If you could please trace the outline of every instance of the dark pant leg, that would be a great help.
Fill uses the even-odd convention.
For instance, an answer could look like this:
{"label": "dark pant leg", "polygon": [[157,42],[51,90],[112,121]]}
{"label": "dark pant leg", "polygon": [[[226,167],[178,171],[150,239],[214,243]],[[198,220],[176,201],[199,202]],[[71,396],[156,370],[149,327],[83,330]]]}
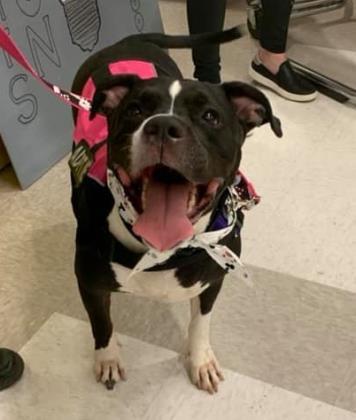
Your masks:
{"label": "dark pant leg", "polygon": [[[193,34],[219,31],[223,29],[226,5],[226,0],[187,0],[187,8],[188,24],[190,33]],[[207,46],[203,46],[193,49],[193,61],[195,68],[194,77],[201,81],[207,81],[213,83],[220,83],[220,52],[219,45],[209,45]]]}
{"label": "dark pant leg", "polygon": [[292,6],[292,0],[262,0],[263,14],[260,31],[260,43],[263,48],[274,53],[283,53],[286,51],[286,47],[289,23]]}

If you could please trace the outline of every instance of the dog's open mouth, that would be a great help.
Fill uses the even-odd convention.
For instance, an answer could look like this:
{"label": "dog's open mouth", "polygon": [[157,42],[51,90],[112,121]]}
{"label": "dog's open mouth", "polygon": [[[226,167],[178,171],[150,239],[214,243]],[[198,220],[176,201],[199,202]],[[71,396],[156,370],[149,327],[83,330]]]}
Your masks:
{"label": "dog's open mouth", "polygon": [[192,183],[176,170],[160,164],[145,168],[139,176],[131,179],[123,169],[119,167],[118,174],[127,194],[139,215],[133,227],[133,231],[156,249],[163,251],[173,247],[182,241],[191,238],[194,232],[193,225],[212,203],[222,182],[218,179],[213,179],[205,184]]}

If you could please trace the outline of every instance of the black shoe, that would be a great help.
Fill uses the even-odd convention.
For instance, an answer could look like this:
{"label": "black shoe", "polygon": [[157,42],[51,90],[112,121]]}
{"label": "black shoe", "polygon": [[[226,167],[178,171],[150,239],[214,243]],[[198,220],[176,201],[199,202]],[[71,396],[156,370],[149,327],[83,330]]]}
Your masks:
{"label": "black shoe", "polygon": [[21,378],[24,368],[24,363],[22,359],[18,354],[11,350],[3,348],[0,348],[0,391],[5,389],[11,386]]}
{"label": "black shoe", "polygon": [[253,60],[249,69],[249,75],[257,82],[269,88],[285,98],[294,101],[305,102],[314,100],[317,95],[316,89],[305,79],[294,71],[289,61],[288,60],[282,63],[277,74],[275,75],[268,70],[263,64],[259,63]]}

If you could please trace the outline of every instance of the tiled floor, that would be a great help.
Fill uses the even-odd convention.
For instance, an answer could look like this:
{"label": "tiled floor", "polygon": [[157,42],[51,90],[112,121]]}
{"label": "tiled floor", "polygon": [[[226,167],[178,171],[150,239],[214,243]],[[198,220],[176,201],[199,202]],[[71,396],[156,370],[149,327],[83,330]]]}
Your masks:
{"label": "tiled floor", "polygon": [[226,379],[220,388],[220,392],[213,397],[196,390],[191,384],[177,354],[161,347],[148,344],[130,337],[120,335],[120,341],[123,346],[123,353],[128,369],[128,380],[117,385],[113,391],[108,391],[101,385],[95,382],[91,369],[92,355],[89,349],[91,340],[87,323],[55,313],[23,348],[20,353],[28,364],[22,381],[12,388],[0,394],[0,420],[42,420],[46,419],[59,420],[93,420],[98,418],[128,420],[214,420],[220,418],[235,420],[239,418],[246,420],[289,420],[302,419],[325,420],[356,419],[356,415],[321,402],[290,392],[269,384],[229,371],[225,372]]}
{"label": "tiled floor", "polygon": [[[131,369],[129,381],[112,393],[107,393],[94,382],[91,375],[91,343],[88,326],[74,319],[87,319],[79,298],[73,271],[73,248],[74,222],[69,203],[69,176],[66,161],[62,161],[28,190],[19,192],[11,170],[2,171],[0,179],[0,345],[22,350],[27,366],[25,377],[18,385],[0,396],[0,420],[117,418],[161,419],[219,418],[220,414],[232,419],[281,419],[305,420],[328,419],[347,420],[356,417],[356,357],[356,218],[355,201],[356,109],[340,104],[320,95],[315,102],[308,104],[290,103],[266,91],[283,124],[285,137],[277,141],[266,127],[260,128],[246,141],[242,166],[263,198],[262,203],[247,215],[243,235],[243,258],[250,266],[256,284],[252,289],[232,280],[226,282],[213,314],[212,341],[222,365],[231,371],[219,395],[211,398],[194,390],[189,383],[175,353],[182,348],[188,317],[188,303],[169,305],[123,295],[114,297],[113,318],[118,332],[136,339],[125,339]],[[335,16],[326,16],[294,21],[290,35],[291,55],[308,61],[336,78],[355,81],[356,57],[355,46],[350,40],[356,39],[356,25],[335,25]],[[255,44],[247,37],[222,49],[224,79],[248,80],[247,68],[255,50]],[[185,1],[164,0],[161,5],[166,31],[172,33],[186,32]],[[243,2],[229,2],[226,26],[245,21]],[[188,77],[192,71],[190,53],[185,51],[172,52]],[[68,316],[58,315],[51,316],[55,311]],[[313,23],[317,18],[323,25]]]}

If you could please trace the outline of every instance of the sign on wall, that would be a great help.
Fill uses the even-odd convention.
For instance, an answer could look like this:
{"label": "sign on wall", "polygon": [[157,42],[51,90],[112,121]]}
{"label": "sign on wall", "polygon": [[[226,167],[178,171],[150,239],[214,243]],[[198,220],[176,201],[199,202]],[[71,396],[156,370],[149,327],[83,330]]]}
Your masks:
{"label": "sign on wall", "polygon": [[[40,76],[64,88],[70,88],[74,76],[80,64],[92,53],[119,40],[128,34],[140,32],[162,32],[162,27],[157,0],[0,0],[0,23],[11,35]],[[51,94],[14,62],[8,54],[0,49],[0,133],[22,188],[26,188],[43,174],[55,163],[70,151],[72,139],[72,124],[70,107]]]}

